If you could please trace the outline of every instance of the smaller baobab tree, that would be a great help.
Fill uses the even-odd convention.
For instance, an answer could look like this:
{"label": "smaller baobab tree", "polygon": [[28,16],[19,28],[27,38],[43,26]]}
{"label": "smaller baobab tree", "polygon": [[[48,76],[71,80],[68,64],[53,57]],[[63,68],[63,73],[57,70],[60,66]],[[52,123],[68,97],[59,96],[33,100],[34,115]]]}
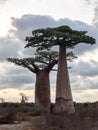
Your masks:
{"label": "smaller baobab tree", "polygon": [[46,50],[48,51],[43,50],[45,51],[37,51],[33,57],[20,59],[16,58],[8,58],[7,60],[10,62],[16,63],[15,64],[23,67],[28,69],[30,71],[36,75],[35,90],[35,106],[37,110],[44,111],[50,111],[50,85],[49,74],[52,69],[53,68],[56,63],[57,65],[58,59],[57,61],[58,55],[59,54],[55,51]]}
{"label": "smaller baobab tree", "polygon": [[21,97],[21,104],[25,104],[28,99],[26,95],[23,93],[19,93],[19,94]]}

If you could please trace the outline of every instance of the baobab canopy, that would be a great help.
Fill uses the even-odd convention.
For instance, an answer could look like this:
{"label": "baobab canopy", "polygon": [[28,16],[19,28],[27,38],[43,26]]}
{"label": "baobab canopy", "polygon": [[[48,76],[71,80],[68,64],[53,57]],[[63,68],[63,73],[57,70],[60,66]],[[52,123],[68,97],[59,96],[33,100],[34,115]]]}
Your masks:
{"label": "baobab canopy", "polygon": [[32,37],[26,37],[26,41],[28,41],[27,45],[24,47],[38,47],[39,49],[43,49],[49,47],[51,47],[55,45],[59,45],[63,43],[66,47],[71,48],[72,48],[79,43],[93,44],[95,43],[95,39],[87,35],[87,31],[81,31],[73,30],[68,26],[62,25],[64,26],[54,27],[56,28],[51,28],[39,29],[32,31]]}

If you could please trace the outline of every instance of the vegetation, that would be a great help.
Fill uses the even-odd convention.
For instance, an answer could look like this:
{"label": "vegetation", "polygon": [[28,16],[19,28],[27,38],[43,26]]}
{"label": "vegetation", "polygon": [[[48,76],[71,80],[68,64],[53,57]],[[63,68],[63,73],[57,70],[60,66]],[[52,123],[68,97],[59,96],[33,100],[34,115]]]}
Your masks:
{"label": "vegetation", "polygon": [[[13,103],[5,102],[6,105],[2,105],[2,103],[0,103],[0,124],[15,123],[14,121],[17,121],[19,123],[21,121],[30,121],[30,118],[33,125],[32,118],[33,120],[35,116],[36,125],[34,121],[34,127],[35,125],[39,128],[43,126],[43,128],[46,130],[45,128],[49,128],[47,129],[51,130],[49,129],[50,127],[55,128],[59,128],[58,130],[70,129],[75,130],[90,130],[94,128],[98,129],[98,102],[90,103],[75,103],[75,106],[76,112],[70,115],[68,114],[57,114],[51,113],[46,115],[44,119],[47,119],[45,120],[41,119],[41,117],[43,117],[40,113],[36,113],[35,115],[34,106],[33,107],[32,103],[27,103],[23,106],[21,108],[21,103]],[[44,124],[40,123],[44,121]],[[38,123],[38,126],[37,125]]]}

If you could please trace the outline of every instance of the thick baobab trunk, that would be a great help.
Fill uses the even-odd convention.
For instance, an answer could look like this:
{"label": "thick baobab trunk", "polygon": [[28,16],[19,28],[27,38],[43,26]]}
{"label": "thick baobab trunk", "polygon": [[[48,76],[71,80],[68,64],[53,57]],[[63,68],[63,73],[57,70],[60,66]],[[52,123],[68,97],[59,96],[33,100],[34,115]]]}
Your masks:
{"label": "thick baobab trunk", "polygon": [[56,91],[56,103],[55,112],[62,112],[71,113],[75,112],[74,105],[73,103],[71,91],[69,78],[67,66],[66,53],[66,46],[63,45],[65,44],[61,44],[60,47],[59,53],[58,68],[57,76]]}
{"label": "thick baobab trunk", "polygon": [[50,111],[50,86],[49,77],[49,73],[43,69],[44,70],[40,70],[36,73],[36,77],[35,92],[35,105],[38,110],[43,111]]}

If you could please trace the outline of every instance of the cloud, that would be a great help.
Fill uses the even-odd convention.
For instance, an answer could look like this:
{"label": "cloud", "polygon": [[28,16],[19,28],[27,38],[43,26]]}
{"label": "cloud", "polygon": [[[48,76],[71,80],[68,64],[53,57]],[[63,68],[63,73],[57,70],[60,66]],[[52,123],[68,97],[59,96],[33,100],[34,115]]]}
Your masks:
{"label": "cloud", "polygon": [[0,0],[0,4],[4,4],[7,0]]}
{"label": "cloud", "polygon": [[93,9],[92,12],[94,11],[94,17],[92,21],[93,24],[96,25],[98,24],[98,0],[84,0],[84,1],[86,5],[86,9],[87,7],[88,6]]}
{"label": "cloud", "polygon": [[[32,79],[31,76],[28,76],[28,75],[18,75],[18,76],[17,75],[9,75],[9,77],[6,76],[2,76],[1,82],[0,82],[1,84],[5,84],[5,83],[10,85],[10,88],[12,86],[14,88],[16,86],[17,88],[18,86],[22,86],[24,82],[24,84],[32,83]],[[13,85],[13,86],[12,85]]]}
{"label": "cloud", "polygon": [[[31,15],[30,14],[28,15],[24,15],[20,18],[11,18],[12,20],[12,26],[16,29],[13,29],[9,30],[9,34],[7,35],[11,35],[12,34],[20,40],[24,41],[24,47],[26,44],[25,40],[26,36],[31,36],[32,34],[32,30],[40,28],[53,27],[59,26],[62,25],[67,25],[71,27],[73,29],[77,30],[81,30],[85,31],[84,30],[88,31],[88,33],[89,35],[94,37],[94,35],[96,31],[94,27],[82,22],[78,21],[73,21],[69,19],[65,18],[64,19],[56,20],[49,16],[32,15]],[[95,47],[93,44],[93,46],[81,44],[79,45],[78,45],[76,50],[75,51],[77,54],[81,54],[86,51],[88,50],[92,50],[92,49],[96,48],[96,44]]]}
{"label": "cloud", "polygon": [[[1,37],[0,40],[0,73],[2,73],[2,75],[0,75],[0,89],[9,88],[15,88],[27,90],[28,89],[34,89],[35,77],[35,75],[27,70],[27,69],[17,66],[13,65],[12,63],[8,63],[6,60],[7,57],[19,57],[19,58],[32,56],[34,54],[34,50],[33,48],[23,49],[26,44],[25,37],[27,36],[31,36],[32,32],[32,30],[39,28],[54,27],[62,25],[67,25],[76,30],[84,30],[88,31],[88,34],[96,38],[96,39],[98,43],[98,37],[97,39],[98,33],[98,26],[94,25],[94,26],[89,25],[80,21],[73,21],[69,19],[65,18],[64,19],[56,20],[49,16],[32,15],[28,14],[29,15],[24,15],[20,18],[11,18],[13,27],[8,31],[8,33],[7,37]],[[97,83],[98,85],[97,77],[98,71],[97,67],[98,61],[95,57],[94,52],[98,46],[98,44],[92,45],[81,44],[76,46],[73,50],[79,57],[79,58],[68,65],[72,67],[72,68],[73,69],[69,70],[70,78],[72,89],[74,93],[77,91],[84,91],[90,89],[95,90],[93,89],[97,89]],[[51,88],[54,89],[55,87],[56,74],[57,73],[53,72],[50,74],[51,84]],[[86,62],[86,57],[90,57],[87,60]]]}
{"label": "cloud", "polygon": [[94,4],[92,5],[96,4],[97,0],[92,0],[94,1],[90,0],[85,0],[83,1],[89,5],[91,5]]}
{"label": "cloud", "polygon": [[24,15],[20,18],[16,18],[12,17],[11,19],[12,21],[12,25],[15,29],[16,27],[16,30],[9,30],[10,35],[11,33],[15,33],[13,34],[18,37],[20,39],[25,40],[25,37],[31,35],[32,31],[32,30],[45,27],[51,27],[55,26],[55,20],[51,17],[47,16],[33,15]]}
{"label": "cloud", "polygon": [[98,85],[98,79],[97,81],[98,77],[98,71],[97,66],[98,62],[97,62],[93,60],[85,61],[80,60],[77,62],[73,62],[72,68],[73,69],[69,70],[70,74],[71,85],[73,90],[81,90],[94,89],[98,89],[97,83]]}
{"label": "cloud", "polygon": [[90,5],[91,4],[91,0],[85,0],[83,1]]}
{"label": "cloud", "polygon": [[[98,75],[98,71],[97,68],[98,62],[91,60],[89,62],[87,61],[79,61],[79,62],[74,64],[72,70],[73,73],[78,75],[81,76],[86,77],[90,77],[97,76]],[[78,70],[77,68],[78,66]]]}
{"label": "cloud", "polygon": [[[27,84],[28,84],[28,88],[29,86],[29,85],[34,83],[35,82],[35,78],[30,74],[29,73],[29,72],[25,72],[25,73],[23,76],[20,70],[20,73],[15,72],[17,73],[13,74],[11,74],[3,75],[0,79],[0,89],[9,88],[19,88],[17,89],[21,88],[25,88],[23,86]],[[28,73],[28,75],[26,74]]]}
{"label": "cloud", "polygon": [[89,77],[78,76],[80,75],[75,75],[75,79],[73,81],[72,77],[73,78],[72,74],[70,78],[71,80],[71,84],[72,90],[76,90],[74,91],[80,90],[84,90],[93,89],[91,90],[96,89],[98,89],[97,83],[98,85],[98,79],[97,81],[98,77],[98,76],[92,78],[92,77],[87,78]]}
{"label": "cloud", "polygon": [[9,37],[2,37],[4,38],[0,38],[0,61],[4,61],[9,57],[19,57],[20,54],[19,53],[20,49],[21,51],[21,46],[20,42],[15,39],[12,38],[11,40]]}
{"label": "cloud", "polygon": [[93,24],[97,26],[98,26],[98,2],[97,2],[95,7],[94,10],[94,15]]}
{"label": "cloud", "polygon": [[93,24],[97,24],[98,22],[98,0],[92,0],[94,1],[90,0],[84,0],[85,3],[88,4],[87,6],[91,5],[89,6],[93,6],[90,8],[93,8],[94,12],[94,16],[93,21],[92,19]]}
{"label": "cloud", "polygon": [[35,81],[35,75],[28,71],[28,70],[21,67],[19,67],[11,63],[7,62],[2,62],[0,65],[0,73],[2,73],[2,75],[0,77],[0,89],[9,88],[19,88],[17,89],[21,88],[26,89],[26,87],[24,87],[27,83],[28,85],[29,90],[31,87],[29,87],[31,83],[32,85]]}

